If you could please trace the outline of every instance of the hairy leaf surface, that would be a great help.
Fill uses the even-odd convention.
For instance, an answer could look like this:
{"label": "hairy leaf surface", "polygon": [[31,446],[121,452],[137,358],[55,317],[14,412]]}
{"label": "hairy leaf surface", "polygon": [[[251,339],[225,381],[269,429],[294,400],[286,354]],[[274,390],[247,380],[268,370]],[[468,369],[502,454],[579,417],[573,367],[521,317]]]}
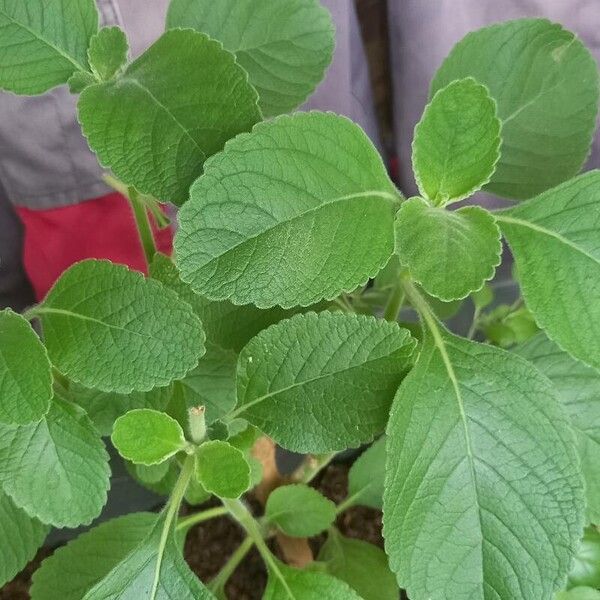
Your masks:
{"label": "hairy leaf surface", "polygon": [[171,0],[167,20],[167,27],[190,27],[207,34],[223,43],[224,47],[235,54],[238,62],[248,73],[250,81],[258,92],[260,99],[259,103],[266,117],[282,114],[293,110],[309,96],[321,80],[332,57],[334,46],[334,28],[330,16],[317,0],[221,0],[216,3],[209,0]]}
{"label": "hairy leaf surface", "polygon": [[0,312],[0,422],[11,424],[24,424],[41,419],[49,409],[52,396],[52,373],[46,350],[29,324],[23,317],[8,309]]}
{"label": "hairy leaf surface", "polygon": [[201,174],[204,161],[222,148],[225,142],[240,132],[249,130],[260,118],[256,92],[248,82],[246,73],[235,61],[234,56],[204,34],[190,30],[173,30],[165,33],[141,56],[128,66],[116,80],[88,87],[81,95],[78,106],[79,116],[83,131],[91,147],[103,165],[111,169],[118,178],[142,192],[180,205],[187,200],[190,184]]}
{"label": "hairy leaf surface", "polygon": [[0,88],[24,95],[40,94],[58,85],[65,84],[74,71],[88,71],[87,52],[90,37],[96,33],[98,26],[98,13],[94,0],[0,0],[0,84]]}
{"label": "hairy leaf surface", "polygon": [[525,598],[550,599],[565,583],[571,560],[582,533],[584,506],[583,486],[570,423],[549,381],[524,359],[505,351],[452,336],[436,324],[427,335],[417,363],[400,387],[393,406],[387,430],[388,441],[384,501],[384,535],[392,569],[397,573],[399,583],[413,600]]}
{"label": "hairy leaf surface", "polygon": [[76,264],[63,274],[36,312],[41,316],[45,339],[51,361],[63,373],[75,381],[91,388],[124,393],[149,390],[185,376],[195,366],[205,350],[204,343],[205,337],[201,323],[188,304],[180,300],[177,295],[160,284],[122,266],[103,261],[87,260]]}
{"label": "hairy leaf surface", "polygon": [[195,469],[196,477],[205,490],[222,498],[239,498],[250,486],[250,467],[244,455],[239,449],[224,441],[215,440],[203,443],[196,452],[196,462]]}
{"label": "hairy leaf surface", "polygon": [[190,200],[180,214],[180,228],[175,239],[176,261],[183,280],[190,283],[195,291],[215,300],[228,299],[237,304],[253,303],[262,308],[279,305],[285,308],[309,305],[324,299],[331,299],[364,283],[384,266],[393,252],[393,217],[398,195],[375,148],[360,128],[345,118],[328,113],[310,112],[286,116],[257,125],[250,134],[242,134],[227,144],[224,151],[206,163],[205,173],[192,187]]}
{"label": "hairy leaf surface", "polygon": [[412,277],[431,295],[445,301],[460,299],[481,288],[485,281],[492,278],[500,261],[502,248],[500,231],[493,216],[483,208],[476,206],[467,206],[451,212],[442,208],[431,206],[419,197],[404,202],[396,217],[396,251],[402,263],[408,267]]}
{"label": "hairy leaf surface", "polygon": [[557,344],[576,358],[600,370],[600,234],[600,171],[591,171],[548,191],[529,201],[497,215],[497,220],[513,252],[518,270],[523,296],[536,321]]}
{"label": "hairy leaf surface", "polygon": [[90,41],[90,45],[88,51],[88,57],[91,68],[95,75],[103,81],[107,80],[114,76],[123,66],[127,60],[128,44],[125,33],[118,27],[103,27]]}
{"label": "hairy leaf surface", "polygon": [[595,127],[599,92],[597,64],[589,51],[574,34],[544,19],[520,19],[490,26],[470,33],[457,44],[439,69],[431,85],[431,96],[454,80],[470,76],[487,86],[498,107],[498,115],[502,123],[502,139],[501,156],[491,180],[485,189],[502,196],[521,199],[531,197],[575,175],[581,168],[589,152]]}
{"label": "hairy leaf surface", "polygon": [[414,342],[409,333],[396,324],[371,317],[336,313],[306,313],[281,322],[258,334],[241,352],[238,365],[238,407],[233,414],[245,418],[285,448],[299,452],[327,452],[355,447],[371,440],[385,428],[392,399],[399,384],[411,365]]}

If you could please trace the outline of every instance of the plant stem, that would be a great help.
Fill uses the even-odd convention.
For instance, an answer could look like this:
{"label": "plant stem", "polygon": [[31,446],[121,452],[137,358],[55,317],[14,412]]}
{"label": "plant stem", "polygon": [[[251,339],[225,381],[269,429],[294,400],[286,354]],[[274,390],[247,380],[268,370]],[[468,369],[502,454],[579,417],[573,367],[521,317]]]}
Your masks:
{"label": "plant stem", "polygon": [[308,483],[314,479],[333,459],[336,455],[336,453],[326,453],[328,454],[314,455],[308,455],[303,462],[292,475],[291,478],[294,482],[301,483]]}
{"label": "plant stem", "polygon": [[352,495],[347,497],[344,501],[339,504],[336,509],[336,514],[339,515],[347,509],[353,506],[358,498],[364,494],[365,487],[358,492]]}
{"label": "plant stem", "polygon": [[480,311],[481,312],[479,308],[475,308],[473,316],[473,319],[468,332],[467,335],[467,339],[472,340],[478,328],[478,323],[480,315]]}
{"label": "plant stem", "polygon": [[150,599],[154,599],[157,593],[162,562],[166,546],[173,522],[176,517],[194,469],[194,456],[190,455],[185,460],[176,483],[172,491],[168,504],[158,549],[154,578]]}
{"label": "plant stem", "polygon": [[398,320],[399,314],[405,298],[405,293],[401,281],[398,281],[390,293],[384,312],[384,319],[394,322]]}
{"label": "plant stem", "polygon": [[437,320],[428,304],[411,282],[406,276],[402,281],[403,288],[407,297],[414,308],[425,322],[427,326],[435,337],[435,332],[438,331]]}
{"label": "plant stem", "polygon": [[235,551],[213,580],[210,582],[209,589],[217,596],[223,591],[226,583],[243,559],[254,545],[254,540],[250,537],[246,537],[240,546]]}
{"label": "plant stem", "polygon": [[150,224],[146,207],[138,192],[132,186],[128,190],[128,197],[135,221],[147,264],[150,265],[157,250]]}
{"label": "plant stem", "polygon": [[179,520],[176,527],[177,532],[182,530],[187,533],[190,528],[199,523],[228,514],[228,512],[226,508],[222,506],[218,506],[199,512],[195,513]]}

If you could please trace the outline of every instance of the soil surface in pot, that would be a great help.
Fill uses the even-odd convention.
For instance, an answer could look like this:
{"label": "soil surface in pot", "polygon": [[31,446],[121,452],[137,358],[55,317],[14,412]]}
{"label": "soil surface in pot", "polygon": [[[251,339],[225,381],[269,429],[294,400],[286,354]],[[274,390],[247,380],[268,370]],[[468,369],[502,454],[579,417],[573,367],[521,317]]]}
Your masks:
{"label": "soil surface in pot", "polygon": [[[186,559],[193,571],[205,582],[213,578],[244,538],[240,527],[226,516],[201,523],[190,530],[186,539],[185,552]],[[226,587],[227,597],[232,600],[260,600],[266,584],[266,571],[258,554],[254,548],[243,561],[230,579]],[[337,526],[344,535],[364,540],[383,547],[381,512],[364,507],[353,507],[342,513],[337,520]],[[346,499],[348,464],[331,464],[316,479],[313,485],[325,495],[337,503]],[[42,548],[34,559],[15,579],[0,590],[0,600],[29,600],[28,590],[30,585],[31,576],[42,560],[52,553],[52,549]],[[315,556],[324,540],[324,535],[310,540],[310,544]],[[271,549],[280,556],[280,552],[275,541],[270,541]],[[259,503],[252,503],[258,514]]]}

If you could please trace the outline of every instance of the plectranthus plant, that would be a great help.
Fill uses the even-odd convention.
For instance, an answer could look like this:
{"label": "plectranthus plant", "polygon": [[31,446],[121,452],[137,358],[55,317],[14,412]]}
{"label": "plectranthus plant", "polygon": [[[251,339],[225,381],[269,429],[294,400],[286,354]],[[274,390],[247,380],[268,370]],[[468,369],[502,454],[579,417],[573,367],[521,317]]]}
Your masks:
{"label": "plectranthus plant", "polygon": [[[36,95],[65,83],[78,98],[78,117],[84,134],[111,182],[130,200],[149,267],[149,276],[103,260],[84,260],[65,271],[43,301],[21,315],[6,309],[0,316],[0,583],[11,579],[42,545],[49,529],[88,526],[101,514],[110,484],[107,444],[113,444],[135,479],[165,497],[163,510],[122,516],[89,529],[45,560],[33,577],[32,600],[226,599],[226,582],[252,547],[258,550],[268,571],[265,600],[398,600],[400,593],[412,600],[597,599],[600,508],[600,171],[581,172],[594,135],[599,93],[597,65],[579,38],[559,25],[539,18],[508,21],[475,31],[458,42],[432,79],[428,104],[414,132],[412,160],[419,196],[407,198],[392,182],[373,144],[355,122],[330,112],[295,112],[321,81],[333,54],[335,34],[329,13],[314,0],[172,0],[164,34],[138,58],[129,60],[126,34],[117,27],[100,28],[94,0],[0,0],[0,87],[15,94]],[[238,522],[246,537],[214,579],[200,582],[184,561],[181,544],[192,525],[224,514]],[[336,515],[356,504],[382,509],[385,549],[343,536],[335,526]],[[340,450],[366,448],[350,469],[348,498],[337,506],[308,484]],[[307,455],[297,471],[268,490],[257,445],[266,443]],[[172,258],[156,253],[147,215],[161,215],[159,201],[180,207]],[[273,553],[272,538],[307,538],[324,533],[322,550],[300,570]],[[490,284],[503,255],[503,239],[511,250],[521,294],[513,305],[497,304]],[[476,307],[468,337],[453,334],[444,322],[463,304]],[[511,200],[494,212],[465,200],[481,190]],[[262,510],[250,509],[245,497],[261,488]],[[179,513],[183,502],[195,507],[213,499],[208,508]]]}

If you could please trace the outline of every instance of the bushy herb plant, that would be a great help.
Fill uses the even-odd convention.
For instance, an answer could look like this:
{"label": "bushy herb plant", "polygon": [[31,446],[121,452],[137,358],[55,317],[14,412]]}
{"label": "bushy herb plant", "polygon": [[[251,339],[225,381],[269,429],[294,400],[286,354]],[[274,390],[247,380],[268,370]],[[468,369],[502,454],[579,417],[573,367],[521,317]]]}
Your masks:
{"label": "bushy herb plant", "polygon": [[[110,471],[103,437],[109,436],[137,481],[168,497],[163,512],[130,514],[96,526],[54,553],[34,575],[33,600],[192,599],[224,598],[227,579],[251,548],[256,546],[269,572],[265,600],[394,600],[402,587],[412,600],[597,598],[600,508],[600,171],[578,174],[590,150],[599,95],[597,65],[574,34],[541,18],[510,21],[472,32],[456,45],[433,79],[429,101],[413,137],[413,167],[420,194],[407,200],[395,187],[369,138],[349,119],[326,112],[292,113],[320,82],[333,52],[334,34],[329,14],[313,0],[172,0],[166,31],[142,56],[129,62],[126,36],[118,27],[100,28],[94,0],[0,0],[0,87],[17,94],[35,95],[66,82],[78,97],[78,116],[88,143],[132,205],[149,265],[149,277],[103,260],[85,260],[67,270],[40,304],[21,315],[5,309],[0,316],[0,579],[9,581],[33,555],[50,529],[91,524],[106,503]],[[239,522],[247,537],[212,582],[197,580],[182,558],[182,542],[191,525],[226,513]],[[243,497],[266,478],[255,448],[266,439],[307,456],[298,471],[264,494],[264,516],[253,515]],[[308,484],[337,452],[374,442],[350,469],[348,498],[338,507]],[[385,549],[344,537],[333,524],[339,512],[360,504],[383,509]],[[273,535],[304,539],[324,532],[327,538],[317,559],[301,570],[274,556],[269,541]],[[523,299],[494,308],[490,281],[501,260],[503,236],[514,256]],[[155,252],[147,215],[161,216],[157,199],[181,206],[173,259]],[[470,296],[476,309],[469,337],[454,336],[442,321]],[[509,208],[493,212],[474,205],[451,206],[480,190],[515,200]],[[215,497],[212,507],[179,517],[181,502],[197,505]],[[402,307],[417,313],[422,327],[411,324]]]}

